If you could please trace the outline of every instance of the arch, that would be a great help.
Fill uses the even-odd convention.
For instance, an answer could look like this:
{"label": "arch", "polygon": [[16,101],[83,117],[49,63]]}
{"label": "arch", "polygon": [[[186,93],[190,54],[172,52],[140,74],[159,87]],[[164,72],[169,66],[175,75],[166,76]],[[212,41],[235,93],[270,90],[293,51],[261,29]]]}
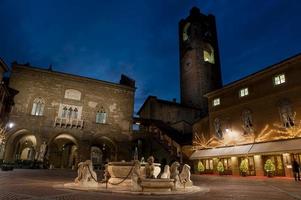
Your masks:
{"label": "arch", "polygon": [[116,161],[117,159],[118,146],[115,141],[114,141],[110,138],[105,136],[101,136],[101,137],[96,138],[92,141],[94,141],[91,146],[92,147],[97,147],[101,149],[102,153],[102,162],[104,163],[110,161]]}
{"label": "arch", "polygon": [[209,63],[213,64],[215,63],[214,50],[214,49],[211,44],[207,43],[204,43],[203,56],[205,62],[209,62]]}
{"label": "arch", "polygon": [[49,142],[49,149],[47,157],[49,158],[49,164],[51,167],[58,168],[72,168],[76,166],[78,162],[78,140],[72,135],[68,133],[57,133]]}
{"label": "arch", "polygon": [[5,151],[5,157],[4,155],[5,160],[10,161],[20,160],[21,159],[21,155],[24,149],[30,149],[30,151],[28,152],[31,154],[27,156],[28,160],[34,160],[36,156],[37,148],[40,145],[41,141],[39,137],[37,135],[26,129],[20,129],[11,134],[7,139]]}

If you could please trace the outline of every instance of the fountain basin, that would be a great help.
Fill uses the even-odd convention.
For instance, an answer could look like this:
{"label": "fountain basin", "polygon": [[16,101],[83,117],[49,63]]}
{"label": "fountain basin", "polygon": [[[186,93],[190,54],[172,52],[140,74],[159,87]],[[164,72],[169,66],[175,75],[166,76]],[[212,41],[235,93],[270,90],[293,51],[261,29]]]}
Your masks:
{"label": "fountain basin", "polygon": [[[123,179],[127,177],[129,174],[128,179],[132,178],[131,177],[131,173],[129,176],[130,171],[132,168],[134,164],[134,162],[109,162],[107,166],[107,169],[112,180],[113,179]],[[157,179],[157,177],[160,173],[161,169],[160,167],[160,163],[154,163],[155,167],[154,171],[154,175]],[[141,163],[141,169],[140,169],[142,177],[145,177],[145,167],[146,163]]]}
{"label": "fountain basin", "polygon": [[174,185],[174,179],[142,179],[141,182],[142,192],[169,192],[173,189]]}

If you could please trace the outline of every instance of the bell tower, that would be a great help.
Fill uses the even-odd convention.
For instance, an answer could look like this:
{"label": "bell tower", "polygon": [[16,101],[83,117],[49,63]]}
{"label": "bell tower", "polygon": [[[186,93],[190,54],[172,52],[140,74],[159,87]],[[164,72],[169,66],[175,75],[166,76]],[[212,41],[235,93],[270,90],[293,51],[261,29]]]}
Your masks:
{"label": "bell tower", "polygon": [[202,109],[203,114],[208,112],[208,104],[205,94],[221,87],[222,85],[218,47],[217,34],[216,30],[215,17],[209,14],[208,16],[202,14],[198,8],[194,7],[190,10],[190,14],[186,19],[182,19],[179,23],[180,71],[181,104]]}

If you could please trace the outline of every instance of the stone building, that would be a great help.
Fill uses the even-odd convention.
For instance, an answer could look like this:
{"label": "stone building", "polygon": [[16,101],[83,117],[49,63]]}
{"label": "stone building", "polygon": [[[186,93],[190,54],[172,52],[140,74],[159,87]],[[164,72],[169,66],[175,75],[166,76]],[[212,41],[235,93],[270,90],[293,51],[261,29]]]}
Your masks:
{"label": "stone building", "polygon": [[202,162],[205,168],[205,173],[217,173],[216,166],[219,161],[223,163],[225,169],[224,173],[238,175],[241,173],[239,169],[242,160],[248,159],[248,175],[262,175],[267,174],[263,167],[269,158],[274,163],[276,170],[273,175],[280,176],[292,176],[292,160],[295,159],[300,163],[301,159],[301,119],[299,115],[301,112],[301,82],[300,78],[301,72],[301,56],[300,54],[268,67],[263,70],[227,85],[222,88],[206,94],[208,101],[209,112],[208,117],[201,119],[193,125],[194,139],[194,146],[197,150],[192,154],[191,159],[196,160],[195,164]]}
{"label": "stone building", "polygon": [[14,128],[10,131],[6,146],[5,161],[12,161],[16,160],[29,161],[36,160],[41,161],[50,166],[61,168],[73,167],[80,161],[91,159],[95,165],[101,165],[105,162],[114,160],[129,159],[130,144],[132,129],[132,121],[134,101],[135,85],[134,81],[123,75],[119,84],[53,71],[51,69],[43,69],[15,63],[12,66],[9,86],[19,92],[15,97],[15,103],[10,116],[10,121],[15,124]]}

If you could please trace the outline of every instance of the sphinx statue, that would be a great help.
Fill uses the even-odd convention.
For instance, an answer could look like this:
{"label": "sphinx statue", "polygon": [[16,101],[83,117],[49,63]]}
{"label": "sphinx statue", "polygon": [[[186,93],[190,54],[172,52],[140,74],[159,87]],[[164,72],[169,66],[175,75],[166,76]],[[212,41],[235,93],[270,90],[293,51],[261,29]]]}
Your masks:
{"label": "sphinx statue", "polygon": [[164,168],[164,170],[161,176],[161,179],[170,179],[170,169],[169,165],[165,165]]}
{"label": "sphinx statue", "polygon": [[183,168],[179,176],[180,182],[184,187],[189,187],[193,186],[193,183],[190,178],[191,177],[190,166],[188,164],[184,164]]}
{"label": "sphinx statue", "polygon": [[145,177],[148,178],[152,179],[156,178],[154,174],[155,168],[154,162],[154,158],[155,157],[151,156],[147,159],[147,162],[145,166]]}
{"label": "sphinx statue", "polygon": [[97,180],[97,176],[93,169],[93,165],[91,160],[87,160],[83,162],[81,162],[78,164],[78,168],[77,173],[78,171],[78,175],[75,179],[75,184],[82,187],[97,187],[98,183]]}
{"label": "sphinx statue", "polygon": [[132,190],[135,191],[141,191],[142,189],[140,184],[141,182],[141,172],[140,170],[141,166],[139,161],[137,160],[134,161],[134,166],[131,178],[132,182]]}

